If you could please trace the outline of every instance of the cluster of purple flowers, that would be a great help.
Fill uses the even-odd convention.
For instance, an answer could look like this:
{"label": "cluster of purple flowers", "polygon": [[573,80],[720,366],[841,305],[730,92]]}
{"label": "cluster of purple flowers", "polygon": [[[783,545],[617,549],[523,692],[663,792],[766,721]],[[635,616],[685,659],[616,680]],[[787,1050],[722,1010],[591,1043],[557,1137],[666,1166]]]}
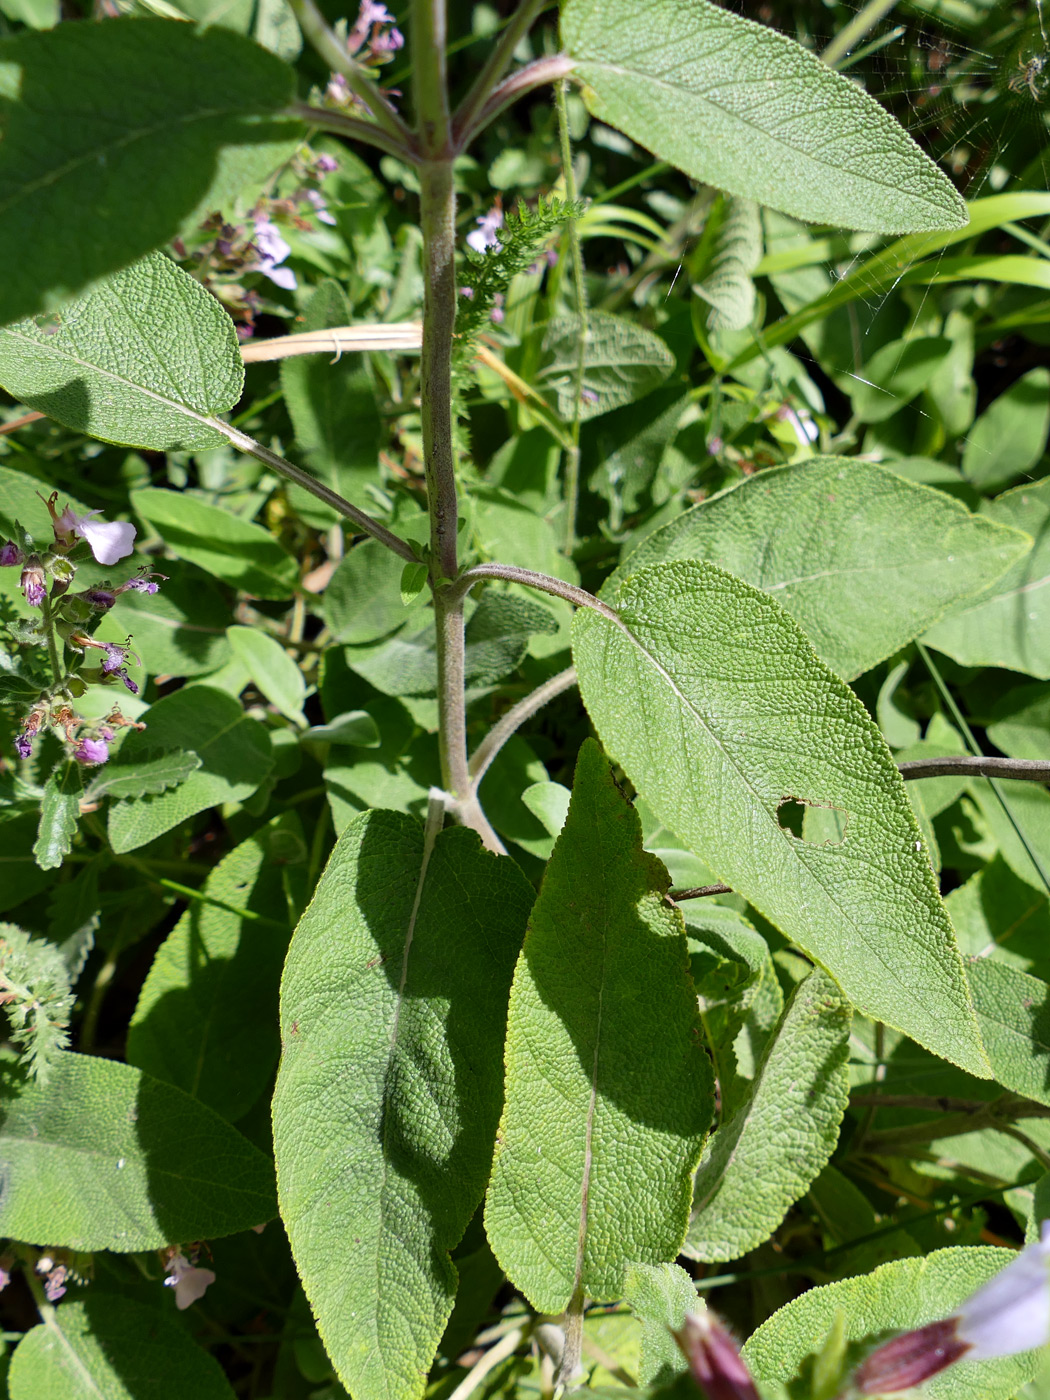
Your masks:
{"label": "cluster of purple flowers", "polygon": [[43,546],[20,530],[21,544],[11,539],[0,546],[0,567],[21,568],[20,586],[28,606],[41,611],[41,617],[20,640],[68,647],[86,658],[90,652],[99,651],[99,669],[88,671],[76,663],[48,690],[44,691],[25,717],[13,747],[21,760],[31,757],[36,736],[49,729],[62,734],[72,758],[88,767],[106,762],[117,730],[132,724],[115,705],[104,721],[90,724],[75,712],[72,701],[91,683],[108,684],[119,681],[134,696],[139,688],[128,672],[128,661],[140,664],[127,639],[123,644],[95,640],[88,628],[127,591],[155,594],[164,576],[142,570],[118,585],[100,583],[80,592],[70,592],[77,565],[70,555],[79,541],[86,541],[96,561],[109,567],[132,553],[136,529],[130,523],[105,521],[97,509],[80,515],[68,505],[58,512],[56,492],[45,501],[52,520],[54,539]]}
{"label": "cluster of purple flowers", "polygon": [[[386,6],[373,0],[361,0],[357,18],[346,34],[347,54],[361,67],[375,71],[387,64],[404,45],[404,37]],[[332,73],[325,94],[325,101],[332,106],[351,109],[360,106],[342,73]]]}

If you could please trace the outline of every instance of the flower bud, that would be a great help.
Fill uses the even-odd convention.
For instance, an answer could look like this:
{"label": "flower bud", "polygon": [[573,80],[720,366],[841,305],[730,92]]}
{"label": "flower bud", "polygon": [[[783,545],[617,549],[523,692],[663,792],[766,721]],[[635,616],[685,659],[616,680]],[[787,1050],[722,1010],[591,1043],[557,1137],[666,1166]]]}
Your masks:
{"label": "flower bud", "polygon": [[707,1400],[760,1400],[753,1381],[729,1333],[709,1311],[688,1313],[680,1330],[673,1334],[688,1363],[691,1374]]}
{"label": "flower bud", "polygon": [[14,542],[9,540],[0,547],[0,566],[8,567],[13,566],[20,566],[24,561],[24,555],[22,551]]}

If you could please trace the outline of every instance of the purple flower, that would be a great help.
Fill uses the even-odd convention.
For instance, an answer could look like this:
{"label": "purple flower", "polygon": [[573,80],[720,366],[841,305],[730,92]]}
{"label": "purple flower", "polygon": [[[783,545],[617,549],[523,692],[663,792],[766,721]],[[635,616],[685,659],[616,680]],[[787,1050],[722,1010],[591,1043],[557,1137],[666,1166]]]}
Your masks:
{"label": "purple flower", "polygon": [[177,1252],[166,1266],[169,1277],[164,1280],[164,1284],[175,1289],[176,1306],[180,1310],[184,1310],[202,1297],[209,1286],[215,1282],[216,1276],[213,1271],[192,1266],[183,1254]]}
{"label": "purple flower", "polygon": [[14,740],[14,745],[16,752],[21,759],[28,759],[32,754],[33,735],[26,731],[22,731]]}
{"label": "purple flower", "polygon": [[134,695],[139,695],[139,686],[130,676],[125,666],[118,673],[119,677],[127,690]]}
{"label": "purple flower", "polygon": [[81,596],[94,610],[105,611],[112,607],[116,600],[117,592],[101,587],[86,590]]}
{"label": "purple flower", "polygon": [[467,245],[479,253],[484,253],[490,248],[499,251],[502,247],[497,236],[497,231],[503,224],[503,210],[497,205],[476,220],[478,227],[466,236]]}
{"label": "purple flower", "polygon": [[73,746],[73,756],[76,761],[86,766],[94,766],[103,764],[108,760],[109,754],[107,742],[101,738],[84,737],[78,740]]}
{"label": "purple flower", "polygon": [[44,1283],[45,1296],[49,1302],[57,1302],[66,1292],[66,1281],[69,1275],[69,1270],[65,1266],[57,1265],[47,1276]]}
{"label": "purple flower", "polygon": [[320,192],[316,190],[308,190],[305,195],[306,199],[313,208],[319,221],[328,225],[334,226],[337,222],[336,218],[329,212],[326,202]]}
{"label": "purple flower", "polygon": [[323,174],[334,173],[338,168],[338,161],[333,157],[327,154],[320,154],[316,159],[315,164],[317,171]]}
{"label": "purple flower", "polygon": [[101,662],[101,669],[105,676],[119,671],[126,661],[127,653],[126,648],[114,643],[105,643],[102,648],[106,654]]}
{"label": "purple flower", "polygon": [[395,26],[386,31],[380,31],[373,36],[370,47],[373,54],[377,55],[394,53],[402,48],[404,44],[404,36]]}
{"label": "purple flower", "polygon": [[31,556],[23,568],[20,581],[20,585],[28,604],[34,607],[42,607],[46,597],[46,577],[39,556]]}
{"label": "purple flower", "polygon": [[691,1373],[707,1400],[759,1400],[758,1392],[730,1334],[708,1311],[687,1314],[680,1330],[673,1334],[688,1363]]}
{"label": "purple flower", "polygon": [[291,249],[274,224],[264,214],[255,218],[255,229],[252,240],[260,258],[249,270],[259,271],[282,289],[293,290],[298,286],[296,276],[293,269],[277,266],[289,256]]}
{"label": "purple flower", "polygon": [[498,324],[502,323],[505,318],[505,308],[504,310],[505,297],[503,293],[496,293],[493,298],[493,304],[490,313],[490,318],[493,323]]}
{"label": "purple flower", "polygon": [[127,580],[117,591],[121,593],[128,591],[135,591],[144,593],[148,595],[155,595],[159,589],[158,583],[147,577],[141,576]]}
{"label": "purple flower", "polygon": [[0,566],[20,566],[24,561],[24,555],[21,549],[12,541],[7,541],[0,549]]}

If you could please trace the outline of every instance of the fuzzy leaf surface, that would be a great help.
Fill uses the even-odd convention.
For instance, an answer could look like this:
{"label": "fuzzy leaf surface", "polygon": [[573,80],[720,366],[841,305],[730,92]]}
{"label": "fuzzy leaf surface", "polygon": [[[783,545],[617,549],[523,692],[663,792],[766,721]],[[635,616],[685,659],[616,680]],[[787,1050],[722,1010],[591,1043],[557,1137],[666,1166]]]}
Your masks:
{"label": "fuzzy leaf surface", "polygon": [[158,794],[178,786],[201,766],[201,758],[195,753],[174,749],[158,754],[148,755],[133,765],[124,765],[124,772],[119,765],[102,769],[91,783],[87,794],[88,800],[93,801],[107,795],[116,799],[126,799]]}
{"label": "fuzzy leaf surface", "polygon": [[829,1160],[836,1143],[849,1092],[848,1061],[851,1008],[834,982],[817,968],[796,988],[775,1036],[759,1066],[748,1097],[711,1138],[695,1178],[693,1215],[683,1251],[691,1258],[708,1261],[737,1259],[769,1238]]}
{"label": "fuzzy leaf surface", "polygon": [[455,1297],[457,1274],[447,1252],[458,1243],[485,1189],[501,1102],[501,1053],[511,977],[534,892],[512,861],[484,852],[475,833],[462,827],[439,832],[430,850],[421,824],[405,814],[373,810],[354,819],[343,832],[289,950],[281,991],[282,1060],[274,1101],[274,1136],[282,1217],[322,1338],[344,1384],[359,1399],[420,1396]]}
{"label": "fuzzy leaf surface", "polygon": [[686,1362],[669,1329],[680,1330],[687,1312],[703,1310],[693,1280],[681,1267],[672,1262],[658,1265],[633,1264],[628,1267],[624,1283],[624,1300],[642,1324],[641,1359],[638,1378],[642,1386],[667,1383],[686,1369]]}
{"label": "fuzzy leaf surface", "polygon": [[48,309],[198,223],[244,190],[249,202],[302,136],[302,124],[279,114],[295,95],[293,70],[251,42],[219,27],[202,31],[176,21],[134,17],[102,25],[60,25],[48,33],[21,34],[0,44],[0,123],[5,131],[0,162],[0,253],[10,271],[0,292],[0,326]]}
{"label": "fuzzy leaf surface", "polygon": [[540,1312],[560,1313],[580,1291],[599,1302],[620,1298],[627,1264],[669,1262],[680,1248],[688,1217],[692,1176],[713,1113],[712,1076],[702,1044],[681,916],[663,900],[670,881],[662,864],[642,849],[640,819],[615,785],[608,761],[592,740],[581,748],[568,815],[548,866],[515,974],[508,1017],[505,1103],[484,1213],[493,1252],[511,1279]]}
{"label": "fuzzy leaf surface", "polygon": [[[814,1288],[777,1311],[754,1332],[743,1348],[743,1357],[757,1380],[786,1382],[797,1376],[807,1357],[815,1352],[841,1313],[844,1323],[848,1362],[855,1365],[872,1346],[899,1331],[912,1330],[949,1315],[967,1298],[1016,1257],[1015,1251],[988,1247],[959,1247],[933,1251],[924,1258],[906,1258],[884,1264],[869,1274]],[[928,1380],[921,1391],[930,1400],[1009,1400],[1033,1376],[1039,1353],[1029,1352],[1010,1357],[976,1363],[963,1361]]]}
{"label": "fuzzy leaf surface", "polygon": [[80,801],[83,791],[81,773],[74,761],[68,761],[49,776],[44,788],[37,839],[33,850],[37,865],[44,871],[59,868],[70,851],[77,831]]}
{"label": "fuzzy leaf surface", "polygon": [[216,1114],[180,1090],[122,1063],[68,1052],[56,1059],[47,1089],[30,1084],[7,1088],[0,1103],[0,1156],[6,1174],[0,1208],[0,1228],[5,1236],[75,1249],[132,1252],[237,1232],[268,1220],[276,1213],[272,1165],[258,1149]]}
{"label": "fuzzy leaf surface", "polygon": [[281,966],[290,935],[279,865],[270,853],[271,828],[265,828],[230,852],[207,877],[202,889],[203,899],[190,905],[155,956],[129,1025],[127,1061],[194,1096],[231,1122],[247,1111],[267,1086],[278,1058],[277,997]]}
{"label": "fuzzy leaf surface", "polygon": [[[580,421],[585,421],[642,397],[662,383],[674,365],[673,356],[663,339],[624,317],[593,310],[588,317]],[[545,364],[539,382],[544,392],[554,397],[560,417],[572,421],[581,326],[576,315],[564,315],[551,320],[544,339]]]}
{"label": "fuzzy leaf surface", "polygon": [[[828,970],[860,1011],[902,1030],[939,1055],[985,1079],[989,1075],[962,963],[902,781],[883,738],[857,698],[817,657],[796,623],[771,596],[707,563],[687,561],[653,566],[629,577],[612,600],[621,617],[618,623],[592,609],[579,609],[573,623],[573,647],[583,699],[603,742],[652,809],[722,879]],[[777,814],[785,802],[833,808],[847,816],[843,839],[828,843],[807,842],[782,827]]]}
{"label": "fuzzy leaf surface", "polygon": [[1035,541],[1034,547],[980,595],[961,603],[931,629],[923,640],[963,664],[999,666],[1043,679],[1050,677],[1050,478],[1019,486],[984,504],[982,514],[986,519],[1027,532]]}
{"label": "fuzzy leaf surface", "polygon": [[708,560],[773,595],[800,624],[820,656],[844,679],[853,679],[902,647],[963,599],[980,593],[1026,556],[1031,547],[1025,535],[973,514],[942,492],[908,482],[874,465],[835,456],[763,472],[683,513],[647,538],[620,566],[601,594],[609,598],[618,581],[649,564],[687,558]]}
{"label": "fuzzy leaf surface", "polygon": [[700,0],[568,0],[562,9],[561,30],[564,48],[574,59],[589,111],[699,181],[808,221],[889,233],[961,227],[968,221],[965,206],[950,182],[880,105],[797,43],[770,28]]}
{"label": "fuzzy leaf surface", "polygon": [[203,419],[231,409],[240,396],[244,375],[233,322],[220,304],[193,278],[160,253],[154,253],[106,279],[59,310],[0,329],[0,382],[16,399],[75,430],[109,442],[156,450],[209,448],[222,445],[225,437]]}
{"label": "fuzzy leaf surface", "polygon": [[1050,1104],[1050,989],[1046,982],[991,958],[978,958],[968,961],[968,972],[978,1019],[995,1078],[1003,1087],[1043,1104]]}
{"label": "fuzzy leaf surface", "polygon": [[306,683],[301,669],[275,638],[256,628],[239,625],[227,627],[227,635],[235,655],[245,668],[255,685],[280,713],[295,722],[303,723],[302,708],[306,693]]}
{"label": "fuzzy leaf surface", "polygon": [[234,1393],[217,1361],[195,1342],[184,1327],[163,1312],[122,1295],[108,1295],[93,1288],[83,1298],[64,1300],[46,1322],[31,1329],[19,1344],[12,1361],[8,1384],[13,1400],[44,1400],[61,1396],[63,1400],[138,1400],[147,1395],[153,1400],[179,1400],[191,1393],[195,1400],[234,1400]]}

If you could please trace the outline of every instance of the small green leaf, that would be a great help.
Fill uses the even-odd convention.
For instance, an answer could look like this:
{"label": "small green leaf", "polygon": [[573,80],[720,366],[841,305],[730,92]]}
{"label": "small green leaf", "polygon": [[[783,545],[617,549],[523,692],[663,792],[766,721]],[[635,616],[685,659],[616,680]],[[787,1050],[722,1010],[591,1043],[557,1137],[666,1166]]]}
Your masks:
{"label": "small green leaf", "polygon": [[[375,540],[365,540],[352,548],[340,562],[333,574],[323,596],[324,616],[335,641],[357,645],[373,643],[398,631],[415,618],[402,602],[398,602],[398,590],[405,573],[414,565],[404,565],[398,557]],[[415,607],[421,607],[426,600],[421,594],[415,602]]]}
{"label": "small green leaf", "polygon": [[134,510],[157,530],[174,554],[193,563],[224,582],[264,599],[282,600],[291,596],[298,584],[298,570],[295,560],[263,527],[189,495],[158,488],[144,488],[130,493]]}
{"label": "small green leaf", "polygon": [[400,586],[400,595],[403,606],[408,607],[417,597],[425,586],[428,578],[428,570],[426,564],[421,562],[406,564],[402,572]]}
{"label": "small green leaf", "polygon": [[[754,1332],[743,1348],[743,1357],[756,1379],[760,1382],[787,1382],[807,1373],[823,1340],[836,1324],[836,1314],[841,1313],[849,1363],[855,1366],[872,1347],[897,1332],[915,1329],[950,1315],[962,1302],[1016,1257],[1013,1250],[963,1247],[936,1250],[923,1258],[908,1258],[888,1263],[863,1276],[811,1289],[773,1314]],[[1028,1352],[1008,1358],[952,1366],[925,1383],[922,1393],[931,1400],[1010,1400],[1033,1375],[1038,1353]]]}
{"label": "small green leaf", "polygon": [[44,788],[38,833],[34,854],[38,866],[43,870],[55,869],[61,866],[65,857],[70,852],[77,830],[80,806],[83,789],[81,773],[74,761],[68,761],[50,775]]}
{"label": "small green leaf", "polygon": [[[18,35],[0,45],[0,122],[5,133],[0,161],[0,256],[10,271],[0,290],[0,325],[60,305],[62,301],[231,204],[242,189],[251,205],[265,180],[290,154],[302,135],[302,124],[281,114],[294,97],[293,70],[256,45],[224,29],[197,30],[193,25],[136,16],[101,25],[59,25],[48,33]],[[147,92],[142,91],[142,74],[151,75]]]}
{"label": "small green leaf", "polygon": [[272,1165],[263,1154],[216,1114],[180,1090],[115,1061],[66,1052],[56,1060],[48,1087],[10,1083],[0,1102],[0,1154],[5,1170],[4,1192],[0,1200],[0,1231],[7,1237],[81,1250],[139,1251],[236,1232],[272,1218],[275,1212]]}
{"label": "small green leaf", "polygon": [[158,450],[207,448],[222,445],[226,439],[204,420],[233,407],[240,395],[244,375],[233,322],[220,304],[200,284],[160,253],[154,253],[102,282],[55,312],[0,329],[0,383],[19,401],[76,430],[109,442]]}
{"label": "small green leaf", "polygon": [[710,1066],[702,1047],[681,917],[663,898],[670,882],[661,863],[642,849],[639,817],[615,785],[608,762],[592,740],[580,752],[568,816],[546,871],[514,978],[507,1031],[505,1101],[484,1218],[493,1251],[508,1275],[540,1312],[560,1313],[580,1293],[601,1302],[620,1298],[627,1264],[668,1262],[678,1253],[687,1224],[692,1176],[713,1113]]}
{"label": "small green leaf", "polygon": [[[629,319],[593,310],[588,315],[584,359],[583,396],[580,416],[582,422],[643,397],[666,379],[675,361],[665,341]],[[577,315],[565,315],[550,321],[543,343],[544,363],[538,383],[542,391],[555,399],[559,416],[568,422],[574,417],[577,369],[581,330]]]}
{"label": "small green leaf", "polygon": [[709,1141],[695,1179],[693,1213],[683,1251],[691,1258],[708,1261],[737,1259],[769,1238],[780,1224],[791,1205],[801,1198],[832,1155],[848,1099],[850,1007],[833,981],[817,969],[797,987],[754,1078],[749,1095],[730,1119],[721,1125]]}
{"label": "small green leaf", "polygon": [[349,747],[378,748],[381,743],[380,732],[373,716],[364,710],[354,710],[338,715],[330,723],[311,727],[304,733],[303,738]]}
{"label": "small green leaf", "polygon": [[277,999],[280,970],[290,933],[282,884],[282,866],[271,854],[272,825],[235,848],[206,877],[199,902],[191,904],[156,954],[132,1017],[127,1038],[127,1061],[194,1096],[228,1120],[235,1121],[249,1109],[269,1083],[278,1057]]}
{"label": "small green leaf", "polygon": [[148,754],[134,764],[117,764],[101,769],[91,783],[86,794],[86,800],[94,802],[107,795],[118,800],[158,794],[180,785],[201,766],[201,758],[195,753],[176,749],[158,753]]}
{"label": "small green leaf", "polygon": [[458,1243],[485,1189],[500,1106],[500,1057],[510,980],[534,892],[512,861],[484,852],[475,833],[461,827],[427,835],[417,819],[375,810],[353,820],[340,838],[289,950],[281,991],[282,1061],[272,1108],[281,1208],[295,1259],[326,1347],[344,1385],[357,1397],[419,1398],[452,1306],[458,1277],[447,1252]]}
{"label": "small green leaf", "polygon": [[9,1381],[12,1400],[141,1400],[146,1395],[159,1400],[234,1400],[234,1393],[218,1362],[195,1342],[185,1327],[163,1311],[123,1295],[101,1293],[95,1285],[81,1298],[69,1298],[48,1314],[47,1321],[26,1332],[12,1359]]}
{"label": "small green leaf", "polygon": [[940,491],[912,484],[872,464],[838,457],[827,457],[759,474],[681,514],[644,540],[603,587],[602,597],[610,598],[618,581],[650,563],[689,558],[711,560],[747,582],[771,593],[797,620],[822,658],[845,679],[851,679],[894,653],[962,599],[981,593],[1031,549],[1024,536],[976,516]]}
{"label": "small green leaf", "polygon": [[282,715],[305,728],[306,722],[301,712],[306,695],[306,684],[303,672],[277,639],[256,628],[235,625],[227,628],[227,635],[235,655],[248,673],[256,687],[275,707]]}
{"label": "small green leaf", "polygon": [[962,464],[964,475],[982,491],[998,490],[1036,466],[1043,454],[1050,425],[1050,370],[1038,368],[1028,372],[1009,386],[980,416],[969,430],[965,443]]}
{"label": "small green leaf", "polygon": [[627,1268],[624,1283],[624,1300],[642,1323],[641,1361],[638,1378],[641,1386],[666,1384],[686,1370],[686,1362],[670,1331],[681,1329],[687,1313],[702,1311],[704,1306],[697,1294],[695,1284],[685,1270],[672,1262],[657,1265],[633,1264]]}
{"label": "small green leaf", "polygon": [[781,33],[702,0],[685,6],[670,0],[567,0],[562,9],[561,31],[564,47],[574,60],[589,111],[699,181],[809,221],[882,232],[956,228],[966,224],[966,207],[950,182],[889,114],[853,83]]}
{"label": "small green leaf", "polygon": [[197,754],[201,766],[174,790],[153,796],[128,799],[111,804],[108,820],[109,840],[118,854],[139,848],[200,811],[228,802],[243,801],[261,785],[273,767],[272,749],[264,727],[245,713],[236,698],[201,684],[164,696],[145,712],[146,731],[127,735],[111,774],[120,779],[134,771],[138,761],[157,749],[179,749]]}
{"label": "small green leaf", "polygon": [[[683,562],[651,566],[628,578],[614,598],[619,623],[592,609],[579,609],[574,620],[574,652],[582,695],[600,736],[650,806],[712,870],[831,973],[858,1009],[903,1031],[938,1054],[981,1078],[990,1076],[959,955],[902,782],[881,735],[854,694],[819,661],[798,627],[773,598],[708,563]],[[809,843],[781,825],[779,814],[785,803],[836,809],[846,820],[845,836],[832,844]]]}

